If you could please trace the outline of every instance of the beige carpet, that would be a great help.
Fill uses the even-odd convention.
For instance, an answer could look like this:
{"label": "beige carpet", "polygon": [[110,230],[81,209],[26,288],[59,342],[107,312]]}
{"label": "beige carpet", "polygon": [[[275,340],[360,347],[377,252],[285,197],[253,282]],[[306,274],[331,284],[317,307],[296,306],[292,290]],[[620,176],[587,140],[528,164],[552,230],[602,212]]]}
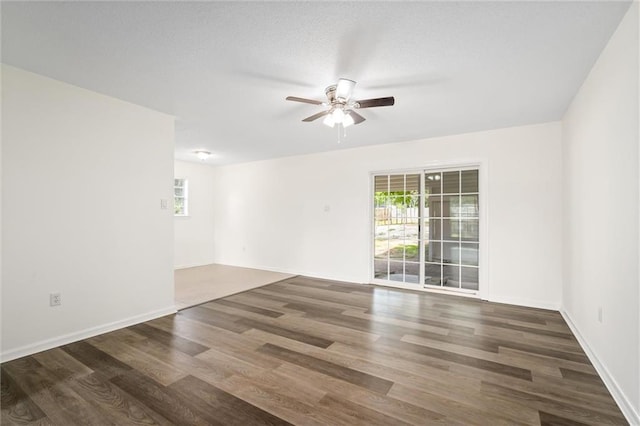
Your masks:
{"label": "beige carpet", "polygon": [[244,291],[289,278],[295,275],[254,269],[215,264],[175,270],[175,305],[178,310]]}

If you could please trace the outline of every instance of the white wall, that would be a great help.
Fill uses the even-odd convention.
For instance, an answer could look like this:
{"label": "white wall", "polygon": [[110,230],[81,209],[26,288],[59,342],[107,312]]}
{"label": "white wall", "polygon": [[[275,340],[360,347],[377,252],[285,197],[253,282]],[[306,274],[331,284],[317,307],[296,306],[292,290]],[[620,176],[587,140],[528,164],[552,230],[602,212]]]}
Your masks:
{"label": "white wall", "polygon": [[[172,200],[173,156],[173,117],[14,68],[3,66],[2,71],[2,338],[2,359],[6,360],[173,311],[173,215],[171,209],[160,210],[160,199]],[[62,293],[62,306],[49,307],[49,295],[52,291]]]}
{"label": "white wall", "polygon": [[215,262],[363,283],[370,281],[370,172],[375,171],[423,167],[438,162],[482,160],[488,177],[486,197],[488,204],[488,256],[489,291],[485,296],[492,300],[555,308],[559,308],[561,289],[561,127],[558,122],[395,144],[382,145],[227,166],[215,169]]}
{"label": "white wall", "polygon": [[215,196],[213,188],[214,178],[214,168],[208,165],[179,161],[175,161],[174,170],[175,178],[188,178],[188,217],[174,217],[174,265],[176,269],[213,263],[214,257],[214,231],[214,208]]}
{"label": "white wall", "polygon": [[[632,7],[609,42],[570,106],[563,121],[564,221],[564,265],[563,310],[616,398],[632,424],[640,424],[639,410],[640,406],[639,299],[638,245],[639,241],[639,160],[638,51],[638,3]],[[602,323],[598,319],[598,309],[602,309]]]}

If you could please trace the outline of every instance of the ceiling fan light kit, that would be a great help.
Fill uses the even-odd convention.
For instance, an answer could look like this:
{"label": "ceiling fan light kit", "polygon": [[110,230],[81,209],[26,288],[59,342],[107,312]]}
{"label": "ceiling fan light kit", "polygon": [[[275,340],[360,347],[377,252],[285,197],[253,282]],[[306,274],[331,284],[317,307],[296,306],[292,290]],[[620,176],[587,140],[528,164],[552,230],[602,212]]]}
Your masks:
{"label": "ceiling fan light kit", "polygon": [[341,124],[345,128],[355,124],[355,121],[351,115],[350,111],[345,112],[343,108],[336,107],[328,113],[322,123],[332,128],[333,128],[335,124]]}
{"label": "ceiling fan light kit", "polygon": [[360,101],[351,99],[356,83],[355,81],[341,78],[336,85],[327,86],[325,92],[328,102],[323,102],[315,100],[291,96],[287,96],[286,100],[317,105],[329,106],[329,109],[315,114],[304,119],[301,121],[308,122],[314,121],[319,118],[324,117],[323,124],[333,128],[337,124],[345,128],[365,121],[364,117],[354,110],[359,109],[394,105],[395,101],[394,97],[389,97],[369,99]]}

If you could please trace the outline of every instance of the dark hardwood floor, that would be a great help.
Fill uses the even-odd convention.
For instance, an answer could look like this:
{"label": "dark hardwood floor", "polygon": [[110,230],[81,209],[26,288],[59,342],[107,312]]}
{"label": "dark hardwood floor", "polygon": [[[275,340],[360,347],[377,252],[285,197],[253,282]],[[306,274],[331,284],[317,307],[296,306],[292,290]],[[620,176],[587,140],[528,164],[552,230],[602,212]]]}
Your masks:
{"label": "dark hardwood floor", "polygon": [[297,277],[188,309],[173,315],[2,364],[1,424],[95,425],[160,424],[246,425],[259,424],[338,425],[430,425],[590,425],[627,424],[623,416],[558,312],[491,303],[459,297],[406,291]]}

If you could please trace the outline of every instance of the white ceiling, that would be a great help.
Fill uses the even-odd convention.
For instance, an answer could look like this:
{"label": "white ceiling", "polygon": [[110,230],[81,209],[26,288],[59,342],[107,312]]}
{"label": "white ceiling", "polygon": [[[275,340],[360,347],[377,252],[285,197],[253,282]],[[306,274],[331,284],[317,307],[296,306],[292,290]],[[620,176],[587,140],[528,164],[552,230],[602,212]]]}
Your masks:
{"label": "white ceiling", "polygon": [[[216,155],[207,163],[222,164],[409,140],[556,120],[560,118],[628,7],[630,2],[483,2],[87,2],[1,2],[2,21],[2,62],[176,116],[176,158],[195,161],[194,149],[208,149]],[[395,96],[396,106],[361,110],[366,122],[347,129],[347,137],[338,145],[338,132],[317,122],[303,123],[301,119],[320,111],[322,107],[285,101],[288,95],[324,100],[324,88],[342,78],[356,79],[355,99]]]}

